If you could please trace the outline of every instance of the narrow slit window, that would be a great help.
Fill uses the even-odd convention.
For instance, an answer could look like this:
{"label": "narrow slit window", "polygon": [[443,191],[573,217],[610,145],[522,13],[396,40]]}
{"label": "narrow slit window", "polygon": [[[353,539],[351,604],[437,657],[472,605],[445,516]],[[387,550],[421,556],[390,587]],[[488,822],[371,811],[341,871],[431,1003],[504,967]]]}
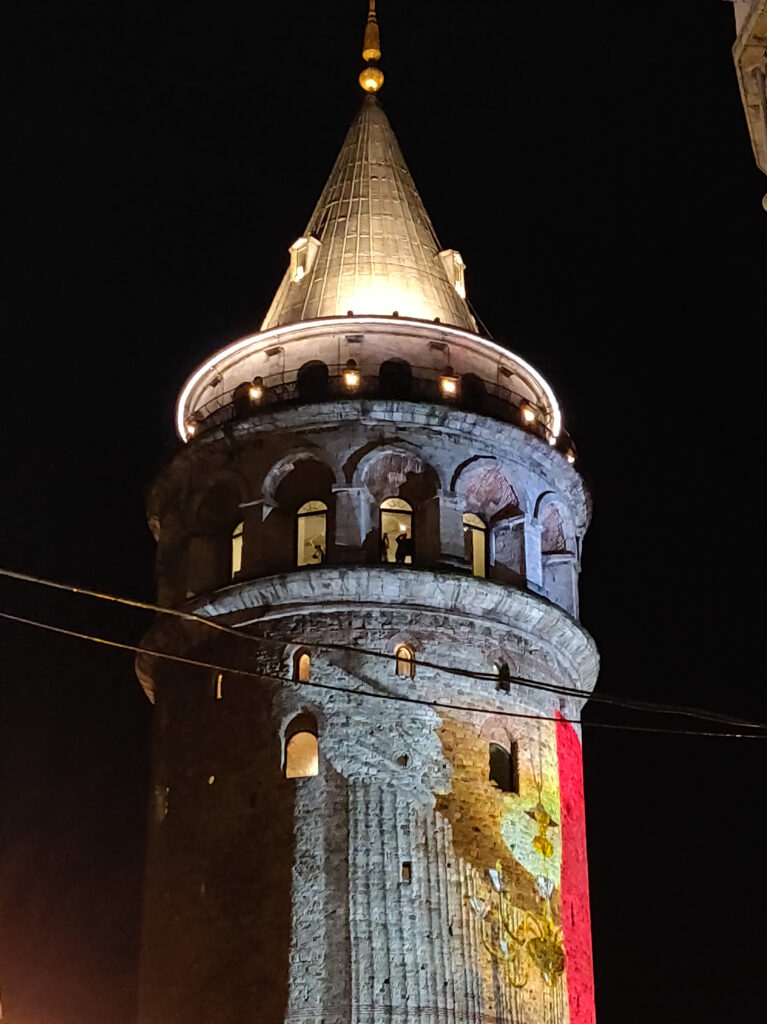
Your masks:
{"label": "narrow slit window", "polygon": [[215,684],[215,699],[220,701],[223,697],[223,673],[218,673],[216,677]]}
{"label": "narrow slit window", "polygon": [[324,563],[326,556],[327,522],[327,506],[324,502],[315,500],[307,502],[299,508],[297,515],[297,566],[318,565]]}
{"label": "narrow slit window", "polygon": [[395,663],[395,671],[397,676],[405,676],[413,678],[415,674],[415,667],[414,652],[408,645],[402,644],[397,647],[395,653],[396,660]]}
{"label": "narrow slit window", "polygon": [[231,540],[231,574],[233,580],[241,570],[242,566],[244,523],[240,522],[235,527],[232,533]]}
{"label": "narrow slit window", "polygon": [[293,675],[294,681],[303,682],[309,682],[311,673],[311,656],[308,651],[304,650],[296,653],[294,657],[294,670]]}
{"label": "narrow slit window", "polygon": [[412,883],[412,862],[408,861],[403,861],[401,867],[401,879],[403,883],[408,884]]}
{"label": "narrow slit window", "polygon": [[296,716],[289,724],[285,733],[285,753],[284,770],[286,778],[301,778],[317,776],[319,767],[318,733],[315,715],[308,713],[303,713]]}
{"label": "narrow slit window", "polygon": [[517,753],[517,744],[512,742],[508,748],[496,743],[490,743],[489,748],[489,780],[495,783],[502,792],[519,794],[518,762]]}
{"label": "narrow slit window", "polygon": [[473,575],[482,578],[487,577],[487,527],[480,517],[473,513],[464,513],[463,518],[464,542],[464,555],[467,562],[471,565]]}
{"label": "narrow slit window", "polygon": [[380,503],[380,529],[381,561],[387,563],[412,564],[413,554],[412,506],[403,499],[391,496]]}

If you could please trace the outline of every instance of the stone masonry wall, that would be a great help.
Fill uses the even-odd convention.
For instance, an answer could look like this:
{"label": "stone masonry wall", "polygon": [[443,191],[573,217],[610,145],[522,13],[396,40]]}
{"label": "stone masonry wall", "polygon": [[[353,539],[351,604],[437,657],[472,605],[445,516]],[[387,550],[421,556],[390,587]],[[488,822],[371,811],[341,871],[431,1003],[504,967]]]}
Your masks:
{"label": "stone masonry wall", "polygon": [[[531,982],[523,992],[508,986],[484,949],[468,897],[487,891],[487,869],[502,861],[520,911],[537,909],[534,873],[515,858],[513,842],[529,842],[533,827],[525,812],[537,799],[536,784],[552,790],[553,782],[539,775],[549,741],[545,723],[499,715],[503,711],[548,717],[561,705],[550,694],[512,685],[507,694],[490,675],[494,661],[508,664],[513,674],[590,688],[595,667],[593,647],[578,626],[539,597],[469,578],[444,578],[404,568],[338,569],[322,567],[229,589],[204,610],[224,622],[242,621],[243,639],[218,638],[191,624],[165,636],[164,643],[199,659],[265,674],[257,678],[224,672],[221,700],[216,700],[214,671],[151,666],[157,702],[156,814],[149,859],[141,1024],[231,1024],[236,1021],[347,1024],[503,1021],[512,1024],[567,1021],[563,991]],[[287,780],[282,776],[282,730],[293,715],[310,711],[318,720],[320,767],[317,777]],[[501,794],[488,777],[488,742],[512,732],[520,751],[520,794]],[[331,645],[390,655],[401,641],[412,645],[417,660],[488,675],[484,680],[417,665],[414,679],[394,675],[394,660]],[[293,653],[301,645],[311,652],[311,685],[292,682]],[[428,706],[428,701],[487,710],[464,711]],[[513,818],[518,836],[503,833],[504,816]]]}

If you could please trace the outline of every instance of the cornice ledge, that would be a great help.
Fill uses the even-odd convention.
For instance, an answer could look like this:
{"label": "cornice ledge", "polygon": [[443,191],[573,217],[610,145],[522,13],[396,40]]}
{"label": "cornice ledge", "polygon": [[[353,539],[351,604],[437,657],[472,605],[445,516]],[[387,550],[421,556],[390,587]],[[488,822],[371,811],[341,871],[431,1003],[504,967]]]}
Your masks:
{"label": "cornice ledge", "polygon": [[566,612],[543,597],[523,588],[477,578],[416,569],[372,566],[338,567],[324,566],[240,582],[186,603],[183,609],[203,617],[222,620],[233,626],[245,628],[248,624],[278,620],[295,611],[325,613],[356,607],[381,608],[403,607],[426,614],[444,614],[492,622],[544,644],[570,664],[583,692],[591,692],[596,682],[600,662],[596,646],[588,632]]}

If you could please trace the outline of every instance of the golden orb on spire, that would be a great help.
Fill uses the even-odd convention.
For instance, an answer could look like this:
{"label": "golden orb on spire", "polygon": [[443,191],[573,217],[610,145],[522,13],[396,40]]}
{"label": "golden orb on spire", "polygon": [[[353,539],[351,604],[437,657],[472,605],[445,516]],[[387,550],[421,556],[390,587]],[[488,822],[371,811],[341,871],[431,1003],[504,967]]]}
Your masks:
{"label": "golden orb on spire", "polygon": [[371,93],[376,93],[381,87],[384,80],[384,76],[381,70],[373,66],[369,65],[359,74],[359,82],[364,91]]}
{"label": "golden orb on spire", "polygon": [[375,0],[369,0],[369,9],[363,44],[362,57],[368,63],[359,76],[359,82],[364,91],[371,93],[377,92],[383,84],[384,76],[381,70],[374,64],[381,58],[380,37],[376,16],[375,5]]}

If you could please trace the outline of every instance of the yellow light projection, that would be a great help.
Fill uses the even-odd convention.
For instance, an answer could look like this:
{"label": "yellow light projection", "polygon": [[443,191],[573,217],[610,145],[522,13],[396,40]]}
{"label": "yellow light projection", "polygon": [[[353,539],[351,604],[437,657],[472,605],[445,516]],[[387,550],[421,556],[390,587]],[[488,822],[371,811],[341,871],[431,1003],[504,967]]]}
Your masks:
{"label": "yellow light projection", "polygon": [[[513,1020],[539,1020],[551,1024],[594,1024],[594,1010],[580,741],[572,726],[557,715],[556,721],[511,725],[506,721],[485,719],[476,732],[467,721],[443,718],[439,736],[452,765],[451,792],[437,798],[437,808],[450,822],[455,850],[472,870],[465,906],[478,940],[481,986],[492,1003],[500,986],[502,1004],[515,1007]],[[493,778],[491,752],[496,743],[507,749],[514,742],[518,751],[518,790],[506,788]]]}

